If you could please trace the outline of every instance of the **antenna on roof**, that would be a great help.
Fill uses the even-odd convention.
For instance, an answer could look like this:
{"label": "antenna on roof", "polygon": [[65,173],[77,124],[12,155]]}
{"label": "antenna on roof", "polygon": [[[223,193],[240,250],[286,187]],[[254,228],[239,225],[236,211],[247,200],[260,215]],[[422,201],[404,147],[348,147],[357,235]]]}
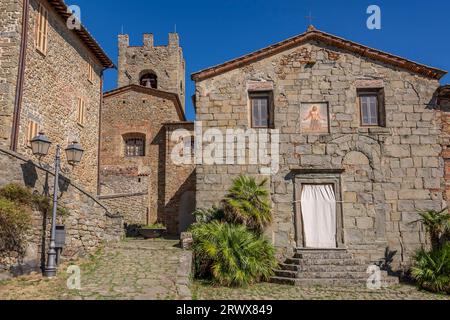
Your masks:
{"label": "antenna on roof", "polygon": [[174,32],[177,33],[177,26],[175,23],[174,28]]}
{"label": "antenna on roof", "polygon": [[305,16],[305,19],[309,20],[308,28],[309,30],[312,25],[313,25],[312,22],[314,19],[314,17],[312,15],[311,11],[310,11],[308,16]]}
{"label": "antenna on roof", "polygon": [[121,34],[124,34],[124,27],[122,24],[121,29]]}

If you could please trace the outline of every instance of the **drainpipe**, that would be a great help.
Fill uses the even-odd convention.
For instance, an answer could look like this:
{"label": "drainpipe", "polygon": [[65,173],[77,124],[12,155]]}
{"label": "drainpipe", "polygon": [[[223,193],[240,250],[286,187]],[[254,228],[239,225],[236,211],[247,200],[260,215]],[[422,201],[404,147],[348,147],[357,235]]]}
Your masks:
{"label": "drainpipe", "polygon": [[102,69],[100,77],[100,103],[99,108],[98,137],[98,141],[97,162],[97,195],[101,195],[101,191],[100,172],[100,168],[101,160],[100,162],[101,146],[101,141],[102,119],[102,115],[103,93],[104,71],[106,69]]}
{"label": "drainpipe", "polygon": [[19,66],[15,95],[14,108],[12,128],[11,137],[11,143],[10,148],[13,152],[17,151],[17,146],[19,131],[21,108],[23,93],[24,79],[26,56],[27,45],[29,24],[29,0],[24,0],[23,3],[22,22],[21,41],[20,45]]}

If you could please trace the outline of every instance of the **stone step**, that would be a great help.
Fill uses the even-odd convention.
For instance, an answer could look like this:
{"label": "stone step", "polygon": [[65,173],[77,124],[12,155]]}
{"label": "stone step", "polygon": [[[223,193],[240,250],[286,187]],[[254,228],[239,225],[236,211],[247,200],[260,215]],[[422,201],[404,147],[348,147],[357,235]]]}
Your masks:
{"label": "stone step", "polygon": [[[285,270],[275,270],[275,275],[278,277],[292,278],[303,279],[350,279],[348,280],[355,279],[360,279],[366,281],[370,275],[365,272],[301,272]],[[383,271],[381,275],[382,279],[387,278],[388,276],[387,272]]]}
{"label": "stone step", "polygon": [[317,258],[319,259],[311,258],[288,258],[285,263],[286,264],[291,264],[304,266],[307,265],[336,265],[336,266],[340,265],[344,266],[359,265],[364,264],[364,262],[352,259],[327,259]]}
{"label": "stone step", "polygon": [[289,271],[308,272],[366,272],[368,267],[368,266],[362,264],[342,265],[307,265],[285,264],[280,264],[280,269]]}
{"label": "stone step", "polygon": [[353,257],[352,255],[344,251],[328,252],[323,251],[321,252],[303,252],[305,251],[298,252],[298,251],[294,254],[294,258],[303,259],[352,259]]}
{"label": "stone step", "polygon": [[[330,278],[314,279],[303,279],[293,278],[279,277],[275,276],[270,279],[271,284],[272,283],[297,286],[313,286],[317,285],[326,286],[346,286],[353,285],[362,286],[366,287],[368,281],[364,279],[334,279]],[[388,287],[393,285],[398,284],[398,278],[389,277],[382,280],[382,287]]]}

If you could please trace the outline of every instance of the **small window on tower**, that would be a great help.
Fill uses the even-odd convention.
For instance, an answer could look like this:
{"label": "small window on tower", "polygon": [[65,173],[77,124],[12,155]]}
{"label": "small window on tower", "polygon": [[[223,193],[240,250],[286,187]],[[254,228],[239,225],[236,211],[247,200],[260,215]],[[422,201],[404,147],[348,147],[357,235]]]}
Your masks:
{"label": "small window on tower", "polygon": [[140,85],[146,87],[155,89],[159,88],[157,87],[158,81],[157,83],[157,78],[156,74],[152,73],[147,73],[140,77]]}

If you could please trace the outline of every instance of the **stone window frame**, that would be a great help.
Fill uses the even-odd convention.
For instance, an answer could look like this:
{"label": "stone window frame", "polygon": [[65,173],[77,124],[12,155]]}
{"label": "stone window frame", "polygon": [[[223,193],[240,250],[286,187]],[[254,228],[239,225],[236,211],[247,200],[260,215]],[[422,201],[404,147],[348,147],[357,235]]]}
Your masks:
{"label": "stone window frame", "polygon": [[49,12],[47,8],[40,2],[36,11],[35,30],[35,46],[36,50],[45,56],[47,54],[48,44],[49,22]]}
{"label": "stone window frame", "polygon": [[[364,128],[382,128],[386,127],[386,117],[385,102],[385,98],[384,87],[362,87],[357,89],[357,109],[359,120],[360,126]],[[369,124],[364,124],[363,120],[361,98],[364,96],[376,96],[377,100],[377,109],[378,123],[373,125]]]}
{"label": "stone window frame", "polygon": [[342,198],[343,200],[343,194],[341,186],[342,180],[342,175],[345,171],[342,169],[298,169],[293,171],[294,175],[294,200],[295,208],[294,212],[295,236],[296,246],[299,248],[305,248],[303,221],[301,206],[301,197],[304,184],[305,185],[332,185],[335,192],[336,200],[336,241],[337,249],[345,249],[343,205]]}
{"label": "stone window frame", "polygon": [[[274,115],[275,111],[274,102],[274,97],[273,90],[248,90],[248,108],[249,112],[250,128],[255,129],[274,129]],[[254,126],[253,119],[253,111],[252,98],[260,98],[267,98],[268,111],[267,109],[267,126]]]}
{"label": "stone window frame", "polygon": [[[143,133],[127,133],[122,135],[123,146],[122,151],[123,149],[123,156],[126,158],[136,158],[145,157],[146,155],[146,135]],[[129,141],[130,140],[142,140],[142,146],[143,148],[140,154],[141,155],[129,155],[127,152],[127,141]]]}

